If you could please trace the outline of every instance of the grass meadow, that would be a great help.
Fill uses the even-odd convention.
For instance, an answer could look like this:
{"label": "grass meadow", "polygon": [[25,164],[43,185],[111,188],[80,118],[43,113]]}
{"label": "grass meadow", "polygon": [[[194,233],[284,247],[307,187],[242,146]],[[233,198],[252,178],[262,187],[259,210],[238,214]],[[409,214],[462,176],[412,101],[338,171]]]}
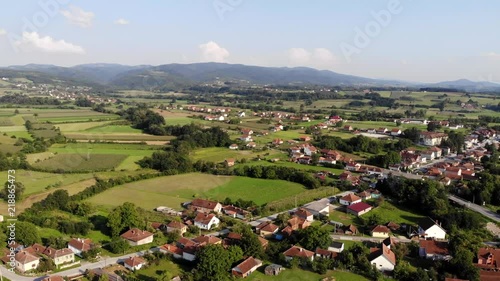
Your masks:
{"label": "grass meadow", "polygon": [[243,177],[219,176],[193,173],[180,175],[162,177],[131,183],[116,187],[88,199],[88,201],[97,205],[102,205],[108,207],[112,207],[120,205],[125,202],[133,202],[142,207],[148,209],[152,209],[159,206],[168,206],[173,208],[180,209],[181,203],[191,200],[196,197],[201,197],[219,200],[223,200],[227,197],[236,200],[240,198],[246,200],[253,200],[258,204],[262,204],[276,200],[285,197],[299,194],[305,190],[301,185],[284,181],[274,180],[255,179]]}
{"label": "grass meadow", "polygon": [[33,167],[49,171],[57,171],[59,170],[73,172],[79,172],[109,170],[116,168],[123,161],[127,158],[127,155],[113,154],[97,154],[93,153],[88,155],[80,154],[58,154],[50,158],[34,164]]}

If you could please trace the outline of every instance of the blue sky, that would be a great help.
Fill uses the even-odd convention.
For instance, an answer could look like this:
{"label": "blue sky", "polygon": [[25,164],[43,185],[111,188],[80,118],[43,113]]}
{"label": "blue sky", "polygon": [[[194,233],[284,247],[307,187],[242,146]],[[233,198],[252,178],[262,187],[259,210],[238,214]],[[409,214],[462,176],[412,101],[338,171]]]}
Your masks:
{"label": "blue sky", "polygon": [[0,65],[42,63],[68,66],[85,63],[157,64],[214,61],[269,66],[305,66],[368,77],[430,82],[464,78],[500,82],[500,36],[498,36],[500,1],[456,1],[404,0],[338,1],[328,0],[306,1],[225,0],[131,1],[26,0],[5,2],[0,12]]}

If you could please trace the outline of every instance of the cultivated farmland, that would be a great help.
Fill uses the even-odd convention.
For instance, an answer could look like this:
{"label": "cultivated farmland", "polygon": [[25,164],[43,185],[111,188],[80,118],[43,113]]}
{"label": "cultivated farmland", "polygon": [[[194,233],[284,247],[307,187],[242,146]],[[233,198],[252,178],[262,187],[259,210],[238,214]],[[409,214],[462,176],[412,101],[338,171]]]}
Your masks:
{"label": "cultivated farmland", "polygon": [[109,170],[118,166],[121,162],[127,158],[127,155],[107,154],[91,154],[87,155],[83,154],[59,154],[51,158],[42,161],[33,165],[34,168],[50,171],[60,171],[79,172]]}

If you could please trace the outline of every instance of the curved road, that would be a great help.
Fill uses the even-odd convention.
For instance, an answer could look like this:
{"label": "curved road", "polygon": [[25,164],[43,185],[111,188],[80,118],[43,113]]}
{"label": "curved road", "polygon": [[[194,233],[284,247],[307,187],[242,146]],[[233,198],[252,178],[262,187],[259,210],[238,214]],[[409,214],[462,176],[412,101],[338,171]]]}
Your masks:
{"label": "curved road", "polygon": [[497,222],[498,223],[500,223],[500,215],[488,209],[481,206],[468,201],[453,195],[448,195],[448,198],[453,201],[469,209],[479,213]]}

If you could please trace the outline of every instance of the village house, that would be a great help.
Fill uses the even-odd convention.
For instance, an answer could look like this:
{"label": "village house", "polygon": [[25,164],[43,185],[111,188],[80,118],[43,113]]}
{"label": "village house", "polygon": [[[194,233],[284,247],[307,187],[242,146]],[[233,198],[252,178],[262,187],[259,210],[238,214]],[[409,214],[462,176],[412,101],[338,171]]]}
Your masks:
{"label": "village house", "polygon": [[395,266],[396,266],[396,258],[394,252],[390,249],[384,244],[383,243],[381,244],[382,248],[381,249],[377,248],[371,248],[370,251],[370,255],[369,259],[370,263],[376,267],[379,271],[393,271]]}
{"label": "village house", "polygon": [[426,150],[428,151],[423,151],[420,153],[421,157],[426,159],[427,160],[431,161],[435,159],[436,158],[435,156],[435,152],[430,150]]}
{"label": "village house", "polygon": [[315,253],[301,247],[295,246],[293,246],[287,250],[283,253],[287,262],[294,258],[305,259],[312,261],[314,260]]}
{"label": "village house", "polygon": [[359,171],[360,167],[361,169],[361,164],[353,162],[349,162],[348,164],[347,162],[345,169],[349,171],[354,172]]}
{"label": "village house", "polygon": [[352,186],[356,186],[359,185],[360,181],[360,180],[359,176],[353,176],[351,172],[347,171],[346,171],[339,175],[339,180],[344,181],[350,182]]}
{"label": "village house", "polygon": [[242,220],[246,219],[251,216],[251,213],[241,208],[233,206],[234,205],[226,205],[228,206],[223,206],[222,211],[224,214],[230,216],[234,218],[242,219]]}
{"label": "village house", "polygon": [[231,167],[235,165],[235,159],[233,158],[227,158],[229,159],[225,159],[224,163],[228,166],[226,167]]}
{"label": "village house", "polygon": [[242,141],[246,142],[250,142],[254,140],[252,139],[251,135],[243,135],[238,138]]}
{"label": "village house", "polygon": [[424,132],[420,132],[419,138],[421,143],[428,146],[433,146],[440,145],[442,141],[447,139],[448,135],[444,133],[423,131]]}
{"label": "village house", "polygon": [[350,125],[346,125],[342,128],[347,131],[352,131],[353,129],[354,128]]}
{"label": "village house", "polygon": [[171,221],[171,222],[167,224],[167,233],[177,232],[178,233],[181,235],[182,235],[186,232],[188,227],[184,223],[177,221]]}
{"label": "village house", "polygon": [[15,256],[16,269],[21,272],[23,273],[31,270],[35,270],[38,266],[40,261],[40,259],[33,249],[29,247],[18,252]]}
{"label": "village house", "polygon": [[363,191],[355,194],[363,200],[367,200],[371,198],[372,197],[370,192],[366,191]]}
{"label": "village house", "polygon": [[418,235],[424,238],[443,239],[447,238],[446,237],[446,232],[441,226],[437,224],[437,222],[428,217],[427,217],[419,223],[418,228]]}
{"label": "village house", "polygon": [[257,226],[256,227],[256,233],[263,237],[271,237],[276,233],[278,232],[279,228],[278,226],[269,221],[261,223]]}
{"label": "village house", "polygon": [[296,216],[292,216],[287,222],[288,228],[293,231],[298,230],[304,229],[310,226],[311,224],[311,222],[306,220],[307,219],[300,218]]}
{"label": "village house", "polygon": [[315,251],[315,255],[317,258],[330,259],[334,259],[337,255],[337,253],[329,250],[323,249],[322,249],[318,247]]}
{"label": "village house", "polygon": [[391,231],[387,226],[381,225],[376,225],[371,231],[371,235],[372,237],[383,238],[389,237]]}
{"label": "village house", "polygon": [[154,234],[145,230],[141,230],[137,228],[132,228],[126,232],[121,235],[120,236],[126,240],[131,246],[137,246],[152,243],[154,238]]}
{"label": "village house", "polygon": [[202,235],[192,239],[192,241],[196,243],[199,246],[214,245],[218,245],[222,244],[222,240],[219,238],[215,236],[209,235]]}
{"label": "village house", "polygon": [[356,216],[360,216],[370,211],[373,207],[370,205],[364,202],[361,202],[353,204],[347,206],[346,212],[347,210],[347,213],[352,214]]}
{"label": "village house", "polygon": [[313,214],[307,210],[303,208],[299,208],[298,210],[294,212],[294,215],[309,222],[310,222],[314,221]]}
{"label": "village house", "polygon": [[220,221],[215,215],[216,214],[198,213],[195,218],[194,221],[194,225],[200,228],[200,229],[209,230],[213,227],[217,227],[219,225]]}
{"label": "village house", "polygon": [[229,149],[233,150],[237,150],[239,148],[237,144],[231,144],[229,147]]}
{"label": "village house", "polygon": [[400,136],[402,133],[401,129],[395,128],[394,127],[391,131],[391,136]]}
{"label": "village house", "polygon": [[134,256],[136,257],[130,257],[124,260],[124,264],[125,268],[130,269],[128,270],[135,271],[141,269],[145,264],[146,266],[146,260],[138,256]]}
{"label": "village house", "polygon": [[341,198],[340,198],[339,202],[341,205],[348,206],[354,204],[359,203],[363,200],[361,198],[352,193],[346,195]]}
{"label": "village house", "polygon": [[336,115],[334,116],[330,116],[329,121],[334,124],[339,123],[337,122],[342,122],[343,120],[340,116]]}
{"label": "village house", "polygon": [[202,199],[194,199],[189,206],[191,210],[199,212],[209,213],[210,212],[220,213],[222,208],[222,206],[219,202]]}
{"label": "village house", "polygon": [[94,247],[94,245],[91,239],[85,238],[87,239],[81,238],[72,238],[68,243],[68,249],[69,249],[76,255],[82,258],[82,254],[88,251]]}
{"label": "village house", "polygon": [[303,208],[310,212],[315,216],[319,216],[321,215],[328,216],[330,211],[330,200],[326,198],[322,198],[324,199],[317,200],[309,203],[303,206]]}
{"label": "village house", "polygon": [[311,137],[309,136],[300,136],[299,139],[301,141],[307,142],[311,140]]}
{"label": "village house", "polygon": [[254,258],[253,257],[249,257],[233,268],[232,269],[232,275],[237,277],[244,278],[248,276],[255,271],[261,266],[262,266],[262,261]]}
{"label": "village house", "polygon": [[169,244],[165,244],[155,248],[155,250],[164,254],[168,254],[177,259],[179,259],[183,257],[183,250],[175,245]]}
{"label": "village house", "polygon": [[337,253],[341,253],[344,249],[344,243],[333,241],[328,248],[328,250]]}
{"label": "village house", "polygon": [[255,148],[256,147],[256,143],[252,141],[252,142],[247,143],[246,146],[246,147],[251,148]]}
{"label": "village house", "polygon": [[449,254],[448,246],[448,242],[445,242],[433,240],[420,240],[419,243],[419,256],[423,258],[435,260],[449,260],[452,258]]}
{"label": "village house", "polygon": [[45,256],[51,259],[57,267],[58,267],[63,264],[73,263],[75,261],[74,252],[68,248],[59,249],[55,249],[51,247],[47,247],[36,243],[31,247],[35,252],[36,254]]}
{"label": "village house", "polygon": [[483,248],[479,248],[477,256],[477,261],[476,266],[481,269],[486,270],[498,271],[500,268],[500,249],[490,248],[491,247],[487,247]]}
{"label": "village house", "polygon": [[275,145],[279,145],[283,144],[283,140],[278,138],[276,139],[274,139],[272,143]]}

